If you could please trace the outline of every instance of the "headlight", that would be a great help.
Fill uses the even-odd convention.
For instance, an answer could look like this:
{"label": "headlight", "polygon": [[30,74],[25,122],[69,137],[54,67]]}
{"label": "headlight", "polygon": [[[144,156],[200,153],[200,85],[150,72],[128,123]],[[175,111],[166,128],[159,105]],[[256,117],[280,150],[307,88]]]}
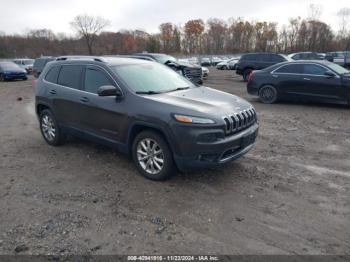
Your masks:
{"label": "headlight", "polygon": [[197,117],[181,115],[175,114],[174,117],[176,121],[183,123],[187,123],[202,124],[213,124],[216,122],[211,119]]}

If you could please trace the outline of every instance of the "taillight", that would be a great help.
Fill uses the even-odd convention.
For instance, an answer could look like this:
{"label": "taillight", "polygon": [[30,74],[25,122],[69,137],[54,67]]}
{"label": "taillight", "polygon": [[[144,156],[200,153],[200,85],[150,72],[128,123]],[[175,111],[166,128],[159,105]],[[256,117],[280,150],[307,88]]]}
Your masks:
{"label": "taillight", "polygon": [[32,81],[32,85],[35,90],[37,86],[37,80],[36,79]]}
{"label": "taillight", "polygon": [[248,83],[252,81],[253,79],[254,71],[253,71],[249,74],[248,79]]}

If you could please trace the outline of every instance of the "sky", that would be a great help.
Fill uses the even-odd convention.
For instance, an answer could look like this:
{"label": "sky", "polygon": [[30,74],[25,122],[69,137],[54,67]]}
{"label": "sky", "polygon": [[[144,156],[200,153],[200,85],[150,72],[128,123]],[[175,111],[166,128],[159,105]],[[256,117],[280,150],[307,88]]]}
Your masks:
{"label": "sky", "polygon": [[152,33],[158,32],[158,25],[164,22],[171,22],[177,25],[183,25],[187,20],[200,18],[205,21],[211,17],[224,19],[242,17],[248,20],[264,20],[272,22],[277,22],[281,25],[287,24],[289,18],[299,16],[305,19],[309,14],[309,8],[310,4],[321,6],[322,12],[320,19],[331,25],[334,30],[339,30],[339,21],[337,14],[340,8],[345,7],[350,8],[350,0],[251,0],[247,1],[229,0],[96,0],[17,0],[0,0],[0,31],[9,34],[22,34],[31,29],[49,28],[56,33],[63,32],[72,36],[73,31],[69,23],[76,15],[83,14],[103,17],[111,21],[111,25],[105,30],[112,31],[118,31],[122,29],[140,29]]}

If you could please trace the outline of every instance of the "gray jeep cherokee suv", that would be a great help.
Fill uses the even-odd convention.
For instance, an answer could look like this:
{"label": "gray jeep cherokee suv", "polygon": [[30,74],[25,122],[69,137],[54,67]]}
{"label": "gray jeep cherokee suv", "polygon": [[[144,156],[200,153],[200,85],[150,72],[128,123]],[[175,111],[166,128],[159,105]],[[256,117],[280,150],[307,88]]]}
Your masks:
{"label": "gray jeep cherokee suv", "polygon": [[253,147],[258,131],[258,124],[255,109],[246,101],[233,95],[202,86],[198,87],[182,76],[165,66],[155,62],[124,58],[86,57],[70,59],[68,58],[48,63],[36,84],[36,110],[39,120],[41,133],[48,144],[55,146],[63,142],[67,134],[78,136],[111,146],[120,151],[131,155],[140,173],[151,180],[163,180],[175,173],[176,167],[183,171],[193,168],[217,166],[238,158],[246,153]]}

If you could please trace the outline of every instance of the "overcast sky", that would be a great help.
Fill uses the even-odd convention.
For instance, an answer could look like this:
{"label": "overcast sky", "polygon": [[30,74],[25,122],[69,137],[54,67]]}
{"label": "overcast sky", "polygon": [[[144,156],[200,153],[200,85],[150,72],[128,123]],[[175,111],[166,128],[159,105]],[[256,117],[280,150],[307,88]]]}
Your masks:
{"label": "overcast sky", "polygon": [[106,30],[117,31],[121,29],[141,29],[153,33],[158,31],[159,24],[168,21],[182,26],[187,20],[200,18],[205,21],[212,16],[223,19],[242,17],[249,20],[264,20],[284,24],[288,23],[288,17],[308,17],[308,5],[313,4],[322,6],[322,12],[321,19],[332,26],[334,30],[338,30],[339,21],[336,14],[341,7],[350,7],[350,0],[251,0],[247,1],[237,0],[96,0],[92,1],[82,0],[0,0],[1,11],[0,18],[0,31],[10,34],[17,33],[24,33],[29,29],[49,28],[55,32],[73,33],[69,23],[77,14],[86,14],[103,17],[111,21],[111,26]]}

